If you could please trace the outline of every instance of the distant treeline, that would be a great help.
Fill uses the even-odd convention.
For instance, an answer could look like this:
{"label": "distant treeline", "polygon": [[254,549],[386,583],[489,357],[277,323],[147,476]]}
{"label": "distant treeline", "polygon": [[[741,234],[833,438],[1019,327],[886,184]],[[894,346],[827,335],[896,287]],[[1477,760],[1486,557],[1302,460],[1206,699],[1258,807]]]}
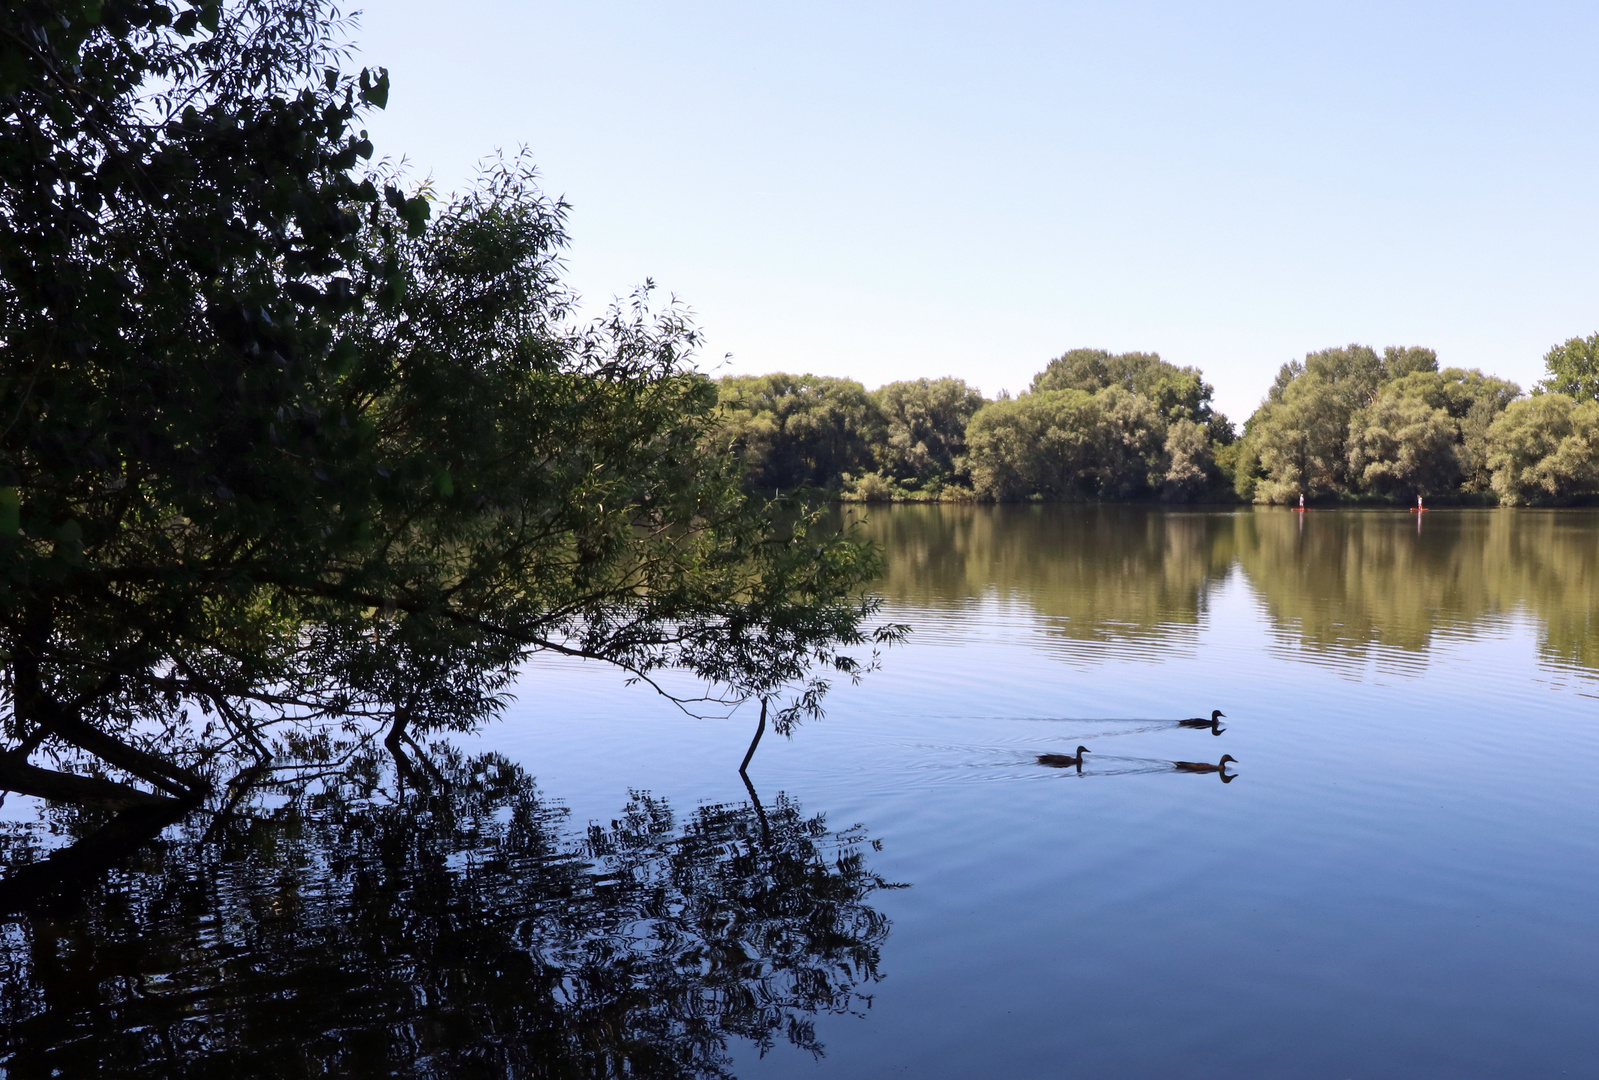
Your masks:
{"label": "distant treeline", "polygon": [[1558,345],[1545,358],[1549,376],[1526,397],[1516,384],[1472,369],[1440,368],[1433,349],[1353,346],[1318,351],[1283,366],[1264,400],[1239,433],[1211,404],[1213,390],[1197,368],[1174,366],[1154,354],[1075,349],[1050,362],[1024,393],[989,401],[959,378],[904,380],[870,391],[855,380],[807,375],[728,376],[719,381],[720,433],[745,460],[745,485],[756,491],[815,490],[851,501],[1298,501],[1410,501],[1419,495],[1447,501],[1556,505],[1599,496],[1599,335]]}

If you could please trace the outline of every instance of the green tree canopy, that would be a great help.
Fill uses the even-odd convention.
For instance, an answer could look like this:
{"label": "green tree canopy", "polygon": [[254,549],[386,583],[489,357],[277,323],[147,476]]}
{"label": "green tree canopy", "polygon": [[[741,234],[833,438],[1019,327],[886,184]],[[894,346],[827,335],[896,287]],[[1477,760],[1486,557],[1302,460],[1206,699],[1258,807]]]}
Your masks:
{"label": "green tree canopy", "polygon": [[[1405,484],[1425,475],[1427,484],[1448,484],[1439,477],[1471,471],[1442,443],[1459,441],[1458,424],[1425,422],[1417,406],[1398,402],[1425,401],[1425,409],[1443,409],[1452,401],[1468,399],[1473,392],[1493,393],[1474,383],[1475,390],[1445,389],[1481,374],[1455,372],[1460,378],[1439,376],[1434,350],[1418,347],[1386,347],[1381,355],[1370,347],[1354,344],[1307,354],[1304,360],[1283,364],[1262,405],[1246,425],[1247,453],[1240,456],[1265,475],[1251,492],[1258,501],[1289,501],[1301,494],[1313,497],[1369,491],[1399,495]],[[1394,381],[1407,388],[1374,413],[1381,390]],[[1247,477],[1240,477],[1240,490],[1251,487]],[[1396,424],[1405,430],[1403,437],[1391,428]]]}
{"label": "green tree canopy", "polygon": [[1438,365],[1435,351],[1429,348],[1413,346],[1409,347],[1391,347],[1385,347],[1382,368],[1384,380],[1401,378],[1416,373],[1438,372]]}
{"label": "green tree canopy", "polygon": [[1248,438],[1266,478],[1257,488],[1256,499],[1272,502],[1286,502],[1301,493],[1313,498],[1343,489],[1346,471],[1344,453],[1349,417],[1337,388],[1319,379],[1299,377],[1286,384],[1279,399],[1262,407],[1251,420]]}
{"label": "green tree canopy", "polygon": [[1411,398],[1423,401],[1431,407],[1441,409],[1454,419],[1462,420],[1471,415],[1474,409],[1483,404],[1495,415],[1521,394],[1520,387],[1513,382],[1485,375],[1478,369],[1447,368],[1442,370],[1422,370],[1397,377],[1381,386],[1380,395]]}
{"label": "green tree canopy", "polygon": [[[837,647],[865,641],[855,588],[876,569],[870,549],[745,498],[735,462],[711,450],[716,388],[687,365],[699,336],[675,308],[653,315],[639,297],[590,326],[575,324],[560,276],[565,207],[540,195],[524,166],[499,166],[428,226],[430,202],[361,167],[372,148],[355,122],[387,96],[383,73],[339,74],[338,22],[320,0],[224,5],[115,0],[100,7],[48,2],[7,9],[0,46],[4,136],[0,148],[0,406],[0,642],[8,734],[23,756],[44,741],[87,752],[173,795],[199,790],[207,764],[243,747],[267,754],[268,725],[301,722],[276,746],[323,753],[339,724],[462,728],[497,710],[519,661],[537,649],[610,661],[646,679],[663,667],[684,667],[736,697],[774,694],[819,664],[850,674],[860,665]],[[818,704],[816,680],[779,717],[780,728]]]}
{"label": "green tree canopy", "polygon": [[1352,415],[1347,443],[1349,477],[1361,490],[1392,498],[1442,494],[1454,490],[1465,470],[1459,451],[1459,426],[1443,409],[1430,406],[1421,398],[1382,393],[1374,403]]}
{"label": "green tree canopy", "polygon": [[1539,504],[1558,505],[1599,492],[1599,401],[1579,401],[1563,393],[1545,393],[1511,403],[1489,429],[1487,463],[1492,472],[1492,484],[1502,501],[1510,505]]}
{"label": "green tree canopy", "polygon": [[1386,347],[1381,357],[1369,346],[1353,344],[1340,348],[1332,348],[1307,354],[1303,361],[1293,361],[1283,364],[1267,396],[1267,404],[1283,400],[1289,386],[1301,379],[1308,379],[1324,384],[1334,390],[1338,405],[1351,411],[1369,402],[1383,382],[1418,372],[1437,371],[1436,353],[1432,350],[1420,347]]}
{"label": "green tree canopy", "polygon": [[1161,485],[1166,469],[1162,458],[1167,426],[1151,401],[1117,385],[1094,394],[1076,389],[1044,391],[990,403],[974,416],[968,429],[969,462],[978,494],[1002,501],[1036,496],[1055,499],[1121,499],[1146,494]]}
{"label": "green tree canopy", "polygon": [[873,468],[873,447],[883,442],[884,423],[876,405],[863,385],[853,380],[819,376],[775,373],[761,376],[726,376],[719,381],[720,441],[745,461],[745,484],[755,492],[835,487],[844,473],[858,474]]}
{"label": "green tree canopy", "polygon": [[956,378],[924,379],[888,383],[870,395],[885,423],[884,441],[877,447],[878,466],[890,479],[926,483],[936,480],[956,479],[963,472],[967,425],[973,415],[986,403],[980,392]]}
{"label": "green tree canopy", "polygon": [[1029,390],[1034,393],[1052,390],[1075,389],[1092,393],[1118,384],[1130,392],[1147,394],[1158,380],[1168,373],[1181,370],[1161,360],[1158,354],[1134,352],[1116,355],[1101,349],[1079,348],[1067,351],[1050,362],[1045,369],[1035,376]]}
{"label": "green tree canopy", "polygon": [[1215,461],[1214,446],[1209,431],[1192,420],[1180,418],[1167,424],[1163,461],[1165,468],[1161,480],[1161,499],[1172,502],[1187,502],[1205,498],[1221,478]]}
{"label": "green tree canopy", "polygon": [[1179,367],[1162,360],[1158,354],[1133,352],[1121,354],[1095,349],[1073,349],[1053,360],[1034,379],[1030,388],[1033,393],[1051,390],[1076,389],[1092,393],[1116,385],[1151,400],[1167,421],[1186,419],[1206,427],[1212,439],[1225,445],[1234,438],[1231,424],[1211,407],[1213,388],[1203,381],[1202,373],[1195,367]]}
{"label": "green tree canopy", "polygon": [[1538,392],[1560,393],[1583,400],[1599,400],[1599,333],[1586,338],[1572,338],[1550,350],[1544,359],[1549,376],[1537,385]]}
{"label": "green tree canopy", "polygon": [[[1456,425],[1458,436],[1454,452],[1459,461],[1461,490],[1483,493],[1491,488],[1487,459],[1487,434],[1492,423],[1521,392],[1518,384],[1484,374],[1476,369],[1447,368],[1441,371],[1421,370],[1399,377],[1384,385],[1379,392],[1379,400],[1405,398],[1421,401],[1431,408],[1443,411]],[[1398,493],[1402,495],[1434,493],[1429,487]]]}

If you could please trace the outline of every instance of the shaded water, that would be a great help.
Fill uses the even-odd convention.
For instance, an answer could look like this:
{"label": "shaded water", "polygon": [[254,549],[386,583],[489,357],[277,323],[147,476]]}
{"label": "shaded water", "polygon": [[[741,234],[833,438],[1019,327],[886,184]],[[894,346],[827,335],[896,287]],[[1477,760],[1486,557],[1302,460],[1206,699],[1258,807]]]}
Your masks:
{"label": "shaded water", "polygon": [[[267,807],[223,830],[193,819],[87,896],[0,926],[0,1067],[15,1075],[201,1075],[223,1063],[236,1075],[373,1075],[1104,1076],[1443,1077],[1591,1075],[1599,1049],[1599,514],[1584,511],[1170,512],[1147,508],[899,507],[864,515],[888,554],[889,615],[916,630],[863,684],[836,688],[826,720],[762,745],[750,769],[759,809],[735,772],[754,719],[692,720],[603,668],[534,663],[509,718],[440,762],[458,781],[444,801],[400,794],[380,773],[314,805]],[[15,799],[7,839],[14,862],[54,841]],[[1236,781],[1174,771],[1173,760],[1213,762],[1234,755]],[[1227,713],[1220,736],[1174,724],[1215,708]],[[1089,747],[1082,773],[1036,759]]]}

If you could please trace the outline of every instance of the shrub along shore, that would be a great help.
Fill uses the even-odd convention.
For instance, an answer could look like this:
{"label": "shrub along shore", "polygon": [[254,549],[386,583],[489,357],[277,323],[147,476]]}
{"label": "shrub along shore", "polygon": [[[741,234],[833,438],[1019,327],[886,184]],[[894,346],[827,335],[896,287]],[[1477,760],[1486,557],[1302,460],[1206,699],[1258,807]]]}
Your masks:
{"label": "shrub along shore", "polygon": [[1431,348],[1351,346],[1323,350],[1283,365],[1262,403],[1239,431],[1211,405],[1213,391],[1198,368],[1172,365],[1155,354],[1074,349],[1051,361],[1023,394],[990,400],[956,377],[893,382],[871,392],[855,380],[808,375],[727,376],[719,380],[719,438],[744,458],[746,487],[755,492],[808,491],[847,501],[1100,501],[1231,502],[1404,503],[1423,496],[1443,504],[1565,505],[1599,498],[1599,334],[1555,347],[1544,357],[1549,375],[1526,395],[1517,384],[1473,369],[1441,368]]}

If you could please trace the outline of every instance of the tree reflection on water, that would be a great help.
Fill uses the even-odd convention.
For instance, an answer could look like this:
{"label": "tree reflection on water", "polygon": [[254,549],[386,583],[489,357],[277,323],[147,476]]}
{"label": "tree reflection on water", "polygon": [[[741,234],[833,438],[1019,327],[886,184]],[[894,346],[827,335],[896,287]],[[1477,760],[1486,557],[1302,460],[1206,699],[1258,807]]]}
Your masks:
{"label": "tree reflection on water", "polygon": [[1207,616],[1213,594],[1238,568],[1263,608],[1270,631],[1293,658],[1340,665],[1363,662],[1378,649],[1389,659],[1420,661],[1439,639],[1491,631],[1510,616],[1528,615],[1536,622],[1540,655],[1554,667],[1599,671],[1599,515],[1591,510],[1440,510],[1418,517],[1405,511],[1344,509],[1298,514],[1276,509],[1171,510],[1145,506],[937,506],[876,507],[864,513],[865,529],[887,552],[887,572],[879,587],[890,602],[919,610],[959,607],[987,595],[1024,604],[1054,640],[1169,646],[1188,639]]}
{"label": "tree reflection on water", "polygon": [[1422,657],[1441,635],[1468,636],[1492,628],[1510,615],[1525,614],[1536,622],[1540,655],[1556,667],[1599,668],[1599,547],[1593,542],[1599,517],[1587,510],[1503,510],[1430,512],[1419,529],[1414,515],[1374,512],[1318,513],[1302,524],[1289,512],[1238,515],[1236,547],[1241,566],[1264,603],[1271,626],[1279,639],[1312,655],[1355,660],[1364,659],[1372,646]]}
{"label": "tree reflection on water", "polygon": [[1232,520],[1222,515],[1153,512],[1141,506],[1092,505],[980,506],[948,505],[849,508],[850,515],[865,518],[865,531],[888,553],[886,572],[876,586],[890,601],[925,608],[955,607],[989,594],[1021,602],[1047,621],[1049,633],[1081,641],[1119,641],[1164,637],[1175,628],[1198,625],[1212,589],[1224,579],[1234,557]]}
{"label": "tree reflection on water", "polygon": [[[0,936],[0,1065],[7,1076],[321,1076],[723,1077],[737,1039],[765,1052],[781,1041],[820,1056],[814,1017],[866,1009],[890,923],[865,901],[888,884],[866,866],[867,840],[859,830],[838,834],[782,794],[763,810],[752,803],[700,806],[681,823],[666,802],[636,791],[618,819],[577,833],[522,769],[498,756],[470,758],[435,747],[437,777],[421,790],[402,784],[375,759],[335,785],[225,816],[195,815],[62,910],[15,914]],[[8,867],[37,858],[37,836],[19,829],[6,840]],[[82,832],[77,810],[61,825]]]}

